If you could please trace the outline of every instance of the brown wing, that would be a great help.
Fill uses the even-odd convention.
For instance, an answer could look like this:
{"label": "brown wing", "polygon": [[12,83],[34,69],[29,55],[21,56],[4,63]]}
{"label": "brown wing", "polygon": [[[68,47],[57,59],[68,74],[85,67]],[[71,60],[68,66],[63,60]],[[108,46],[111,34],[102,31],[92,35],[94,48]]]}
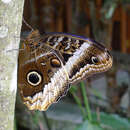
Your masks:
{"label": "brown wing", "polygon": [[91,75],[96,73],[103,72],[109,69],[112,65],[112,58],[110,54],[106,48],[100,44],[90,40],[78,37],[72,35],[62,34],[56,33],[44,35],[42,38],[37,32],[33,31],[27,38],[24,44],[25,46],[20,50],[19,54],[18,77],[18,84],[23,101],[27,105],[30,110],[45,110],[61,96],[66,92],[70,83],[73,83]]}
{"label": "brown wing", "polygon": [[18,66],[18,86],[20,90],[20,93],[24,102],[28,107],[31,110],[37,110],[35,109],[42,110],[46,110],[52,103],[56,102],[59,98],[59,97],[63,96],[66,91],[67,91],[69,84],[68,82],[69,80],[67,72],[63,66],[64,61],[59,53],[52,49],[47,46],[43,47],[38,47],[34,49],[31,49],[29,45],[28,47],[29,44],[26,44],[26,46],[24,49],[20,49],[19,53]]}
{"label": "brown wing", "polygon": [[74,83],[81,80],[82,79],[90,76],[94,74],[103,72],[111,68],[112,64],[112,57],[109,52],[102,44],[98,43],[95,41],[84,37],[78,36],[72,34],[58,33],[50,33],[48,34],[43,36],[43,40],[42,38],[41,42],[45,43],[46,46],[49,46],[55,50],[57,50],[62,56],[65,62],[64,66],[67,71],[69,78],[70,83]]}

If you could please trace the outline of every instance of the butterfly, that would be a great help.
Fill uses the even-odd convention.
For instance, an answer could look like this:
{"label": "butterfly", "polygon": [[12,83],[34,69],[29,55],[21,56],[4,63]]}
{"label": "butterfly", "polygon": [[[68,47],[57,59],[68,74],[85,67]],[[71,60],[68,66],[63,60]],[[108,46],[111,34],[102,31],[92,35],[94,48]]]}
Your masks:
{"label": "butterfly", "polygon": [[30,110],[35,110],[46,111],[51,104],[57,102],[61,97],[65,96],[65,95],[70,87],[70,85],[94,74],[100,73],[106,71],[112,67],[112,61],[113,63],[112,57],[109,51],[104,46],[97,42],[88,38],[71,34],[61,33],[46,33],[41,36],[38,30],[33,30],[27,37],[20,47],[18,59],[18,87],[20,91],[20,94],[24,103],[28,108]]}

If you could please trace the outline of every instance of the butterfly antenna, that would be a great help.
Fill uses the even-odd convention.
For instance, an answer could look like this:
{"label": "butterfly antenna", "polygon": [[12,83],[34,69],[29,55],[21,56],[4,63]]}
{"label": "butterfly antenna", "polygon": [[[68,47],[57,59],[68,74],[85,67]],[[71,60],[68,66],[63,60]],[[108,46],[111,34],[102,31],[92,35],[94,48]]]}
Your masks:
{"label": "butterfly antenna", "polygon": [[22,19],[26,26],[30,28],[32,32],[33,31],[35,30],[25,21],[24,17],[23,16],[23,19]]}

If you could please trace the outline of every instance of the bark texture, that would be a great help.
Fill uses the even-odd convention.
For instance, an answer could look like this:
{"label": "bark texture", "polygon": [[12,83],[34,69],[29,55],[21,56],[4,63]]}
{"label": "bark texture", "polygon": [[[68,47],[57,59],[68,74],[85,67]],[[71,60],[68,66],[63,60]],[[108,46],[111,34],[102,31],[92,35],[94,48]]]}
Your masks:
{"label": "bark texture", "polygon": [[15,101],[17,86],[17,57],[19,44],[20,38],[20,33],[22,22],[22,16],[23,10],[24,0],[1,0],[0,3],[0,130],[13,130],[14,128],[13,123],[14,125],[14,117]]}

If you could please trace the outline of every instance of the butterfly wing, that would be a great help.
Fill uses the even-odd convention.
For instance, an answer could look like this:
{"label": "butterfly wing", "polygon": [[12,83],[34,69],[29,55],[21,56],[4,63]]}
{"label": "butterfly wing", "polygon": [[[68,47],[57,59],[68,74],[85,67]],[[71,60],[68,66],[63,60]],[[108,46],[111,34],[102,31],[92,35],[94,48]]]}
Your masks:
{"label": "butterfly wing", "polygon": [[72,84],[79,81],[84,78],[88,77],[94,74],[103,72],[111,68],[112,64],[112,57],[109,52],[102,44],[98,43],[95,41],[88,38],[83,37],[71,34],[61,33],[48,33],[50,34],[46,34],[42,40],[43,43],[46,43],[47,46],[49,46],[55,50],[57,50],[62,56],[65,63],[64,64],[65,69],[66,69],[69,76],[69,82]]}
{"label": "butterfly wing", "polygon": [[24,44],[22,44],[26,46],[22,47],[19,53],[18,76],[18,84],[23,101],[27,105],[30,110],[41,110],[45,111],[50,105],[58,100],[68,89],[70,84],[77,82],[84,78],[96,73],[103,72],[111,68],[112,64],[112,58],[109,52],[105,47],[98,43],[89,39],[73,35],[61,33],[51,33],[40,36],[37,31],[33,31],[27,38]]}
{"label": "butterfly wing", "polygon": [[64,61],[62,57],[58,52],[47,46],[43,46],[35,48],[36,49],[30,49],[32,48],[27,46],[30,44],[26,45],[26,48],[22,49],[19,52],[18,77],[18,88],[19,86],[21,96],[23,100],[24,104],[26,104],[29,109],[32,110],[43,110],[45,111],[52,103],[57,102],[57,101],[62,95],[63,97],[65,93],[68,89],[69,85],[69,78],[66,70],[64,67]]}

